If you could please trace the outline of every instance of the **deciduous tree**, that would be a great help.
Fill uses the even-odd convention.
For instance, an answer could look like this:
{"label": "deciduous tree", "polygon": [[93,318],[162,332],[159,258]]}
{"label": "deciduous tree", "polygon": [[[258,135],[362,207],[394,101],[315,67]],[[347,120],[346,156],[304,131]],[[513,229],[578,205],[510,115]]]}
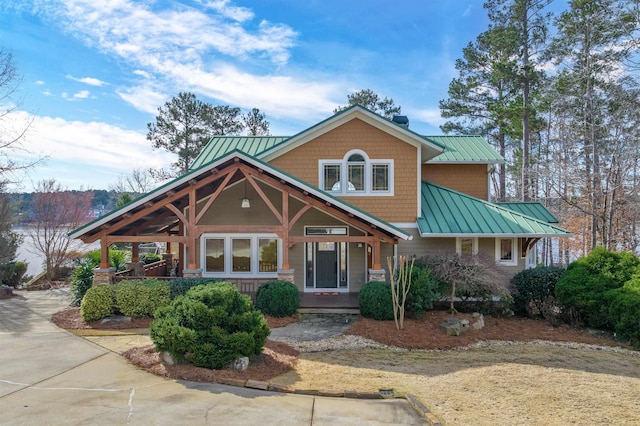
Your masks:
{"label": "deciduous tree", "polygon": [[69,256],[75,249],[79,242],[68,237],[68,232],[86,223],[92,216],[92,200],[93,193],[89,191],[67,191],[53,179],[39,181],[34,189],[33,200],[33,222],[26,228],[33,245],[33,249],[45,259],[45,271],[48,281],[57,278],[60,268],[69,260]]}

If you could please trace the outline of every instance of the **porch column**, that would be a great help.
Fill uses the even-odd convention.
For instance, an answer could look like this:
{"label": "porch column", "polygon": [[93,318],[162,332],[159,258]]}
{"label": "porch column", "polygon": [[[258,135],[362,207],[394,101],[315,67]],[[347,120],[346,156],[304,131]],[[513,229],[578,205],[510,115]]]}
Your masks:
{"label": "porch column", "polygon": [[132,249],[131,262],[138,262],[139,260],[139,243],[135,242],[133,242],[132,245]]}
{"label": "porch column", "polygon": [[373,254],[373,270],[380,270],[382,269],[381,262],[381,242],[379,237],[374,237]]}
{"label": "porch column", "polygon": [[109,258],[109,250],[108,252],[109,245],[106,236],[100,239],[101,243],[101,250],[100,265],[100,269],[109,269],[110,265]]}

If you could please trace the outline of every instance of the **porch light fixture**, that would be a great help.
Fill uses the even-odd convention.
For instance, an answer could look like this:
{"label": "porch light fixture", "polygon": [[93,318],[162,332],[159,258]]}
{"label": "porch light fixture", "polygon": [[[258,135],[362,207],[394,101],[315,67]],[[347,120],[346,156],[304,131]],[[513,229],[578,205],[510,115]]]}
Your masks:
{"label": "porch light fixture", "polygon": [[244,187],[244,195],[241,201],[241,208],[246,209],[250,208],[250,200],[247,196],[247,189],[246,184],[246,180],[245,178]]}

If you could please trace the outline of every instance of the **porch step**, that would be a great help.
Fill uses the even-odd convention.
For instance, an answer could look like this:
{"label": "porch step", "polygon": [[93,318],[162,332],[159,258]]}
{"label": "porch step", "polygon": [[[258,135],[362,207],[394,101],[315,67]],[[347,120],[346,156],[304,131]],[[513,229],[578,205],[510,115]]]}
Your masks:
{"label": "porch step", "polygon": [[322,314],[333,315],[331,314],[338,315],[342,314],[355,315],[359,315],[360,313],[359,308],[300,308],[296,311],[301,315],[312,314]]}

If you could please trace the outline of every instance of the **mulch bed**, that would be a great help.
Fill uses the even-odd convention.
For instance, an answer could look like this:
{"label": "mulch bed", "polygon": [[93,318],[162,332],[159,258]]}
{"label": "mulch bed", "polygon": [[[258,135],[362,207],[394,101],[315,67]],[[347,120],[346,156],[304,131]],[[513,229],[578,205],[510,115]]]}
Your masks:
{"label": "mulch bed", "polygon": [[[470,330],[460,336],[448,336],[439,329],[439,325],[452,316],[446,311],[431,311],[419,319],[405,319],[403,330],[397,330],[394,321],[377,321],[361,317],[347,330],[346,334],[358,335],[388,345],[411,349],[451,349],[489,340],[519,341],[543,340],[581,343],[608,346],[625,346],[606,335],[598,335],[586,330],[572,328],[568,326],[553,327],[547,322],[517,317],[507,318],[484,317],[485,327],[479,330]],[[293,369],[297,361],[298,351],[287,344],[268,340],[262,354],[254,360],[246,371],[224,370],[212,370],[196,367],[191,364],[170,366],[163,363],[153,345],[131,349],[123,354],[131,363],[154,374],[174,379],[204,382],[222,382],[227,383],[231,380],[250,380],[268,381]],[[98,321],[87,323],[82,320],[79,308],[67,308],[52,315],[52,321],[61,328],[111,330],[141,328],[148,328],[152,319],[132,319],[130,323],[102,324]],[[270,328],[278,328],[300,320],[297,316],[282,318],[266,317]],[[459,313],[454,316],[460,319],[467,319],[472,323],[476,321],[470,314]]]}

